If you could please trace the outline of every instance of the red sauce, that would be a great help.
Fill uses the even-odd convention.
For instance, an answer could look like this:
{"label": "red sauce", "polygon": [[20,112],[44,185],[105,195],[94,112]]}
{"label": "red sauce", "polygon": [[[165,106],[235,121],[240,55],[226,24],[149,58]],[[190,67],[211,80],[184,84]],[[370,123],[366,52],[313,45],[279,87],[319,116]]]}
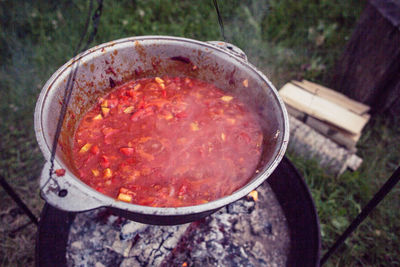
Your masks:
{"label": "red sauce", "polygon": [[262,132],[255,115],[241,102],[234,96],[225,93],[211,84],[189,78],[171,77],[151,78],[128,82],[116,88],[108,95],[99,99],[97,104],[83,117],[75,133],[73,151],[73,161],[81,179],[96,190],[119,200],[147,206],[168,207],[188,206],[205,203],[230,194],[246,184],[255,170],[261,154]]}

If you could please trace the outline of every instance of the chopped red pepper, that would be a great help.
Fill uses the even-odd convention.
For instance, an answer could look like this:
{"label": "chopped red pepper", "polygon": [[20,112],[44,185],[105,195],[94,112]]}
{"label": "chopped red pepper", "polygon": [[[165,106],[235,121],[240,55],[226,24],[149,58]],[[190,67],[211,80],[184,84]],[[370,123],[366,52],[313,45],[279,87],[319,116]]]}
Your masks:
{"label": "chopped red pepper", "polygon": [[103,155],[104,156],[101,156],[100,164],[103,168],[107,168],[111,165],[110,164],[108,157]]}
{"label": "chopped red pepper", "polygon": [[136,121],[141,118],[141,116],[145,114],[145,110],[143,109],[141,109],[139,110],[133,114],[130,118],[131,121]]}
{"label": "chopped red pepper", "polygon": [[134,148],[126,147],[122,147],[124,148],[120,148],[120,152],[125,155],[128,156],[132,156],[134,152]]}
{"label": "chopped red pepper", "polygon": [[135,89],[129,89],[131,90],[127,90],[127,95],[131,97],[135,97],[136,95],[136,94],[134,90]]}
{"label": "chopped red pepper", "polygon": [[65,169],[57,169],[56,168],[55,173],[58,177],[60,177],[65,175],[66,171]]}
{"label": "chopped red pepper", "polygon": [[143,109],[145,106],[145,101],[144,100],[140,100],[139,104],[138,105],[138,109]]}
{"label": "chopped red pepper", "polygon": [[95,155],[99,154],[99,147],[97,145],[93,145],[90,150],[91,153]]}
{"label": "chopped red pepper", "polygon": [[99,192],[101,193],[105,193],[105,192],[104,188],[100,187],[96,187],[95,189]]}
{"label": "chopped red pepper", "polygon": [[178,118],[186,118],[187,117],[187,113],[185,112],[181,112],[174,115]]}

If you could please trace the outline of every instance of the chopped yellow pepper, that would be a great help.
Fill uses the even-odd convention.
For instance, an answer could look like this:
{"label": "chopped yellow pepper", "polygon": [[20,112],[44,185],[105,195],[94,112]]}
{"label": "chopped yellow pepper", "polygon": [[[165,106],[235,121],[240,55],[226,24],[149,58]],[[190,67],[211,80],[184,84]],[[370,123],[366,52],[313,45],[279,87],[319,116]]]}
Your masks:
{"label": "chopped yellow pepper", "polygon": [[122,111],[127,114],[128,114],[133,112],[134,108],[133,106],[130,106],[126,108]]}
{"label": "chopped yellow pepper", "polygon": [[199,129],[198,123],[196,122],[192,122],[190,125],[192,131],[198,131]]}
{"label": "chopped yellow pepper", "polygon": [[126,202],[131,202],[132,198],[132,196],[124,193],[119,193],[118,197],[117,198],[118,200]]}
{"label": "chopped yellow pepper", "polygon": [[93,120],[99,120],[103,119],[102,115],[100,114],[96,115],[94,118],[93,116]]}
{"label": "chopped yellow pepper", "polygon": [[226,102],[230,102],[233,98],[233,96],[224,95],[226,96],[222,96],[221,99],[222,101]]}
{"label": "chopped yellow pepper", "polygon": [[104,178],[111,178],[112,176],[112,172],[110,168],[106,168],[103,173]]}
{"label": "chopped yellow pepper", "polygon": [[104,107],[101,108],[103,116],[105,117],[109,114],[110,110],[110,108]]}
{"label": "chopped yellow pepper", "polygon": [[97,169],[92,169],[92,171],[91,169],[92,173],[95,177],[99,176],[100,173],[99,172]]}
{"label": "chopped yellow pepper", "polygon": [[92,144],[88,143],[87,143],[80,149],[79,153],[85,153],[86,152],[91,148]]}

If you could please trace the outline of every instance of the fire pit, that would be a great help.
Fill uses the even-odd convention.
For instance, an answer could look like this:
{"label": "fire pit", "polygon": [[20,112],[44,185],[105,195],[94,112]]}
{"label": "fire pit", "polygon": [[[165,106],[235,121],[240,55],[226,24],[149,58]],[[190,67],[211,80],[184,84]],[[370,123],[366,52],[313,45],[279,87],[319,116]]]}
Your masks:
{"label": "fire pit", "polygon": [[[275,169],[284,155],[289,137],[289,129],[287,112],[274,87],[264,75],[248,62],[246,56],[232,45],[221,42],[204,42],[183,38],[167,36],[141,36],[116,40],[92,48],[76,56],[55,72],[43,88],[37,102],[35,112],[35,130],[39,145],[47,161],[43,169],[40,181],[42,197],[51,205],[65,211],[80,212],[102,207],[111,208],[121,216],[144,223],[163,225],[173,225],[191,222],[212,214],[221,208],[245,196],[261,184]],[[203,81],[215,86],[240,100],[256,117],[262,132],[262,143],[258,144],[262,151],[259,160],[249,173],[247,181],[233,192],[213,199],[198,199],[200,204],[180,207],[154,207],[150,205],[139,205],[122,201],[104,194],[82,182],[79,178],[79,172],[72,162],[73,154],[71,150],[74,133],[77,129],[77,123],[90,107],[117,85],[132,80],[165,76],[172,77],[184,77]],[[51,176],[54,170],[61,170],[63,174],[57,175],[57,179]],[[65,93],[70,97],[70,101],[61,101]],[[106,175],[111,178],[113,172],[109,168]],[[61,111],[65,111],[65,119],[60,118]],[[204,161],[201,165],[206,166],[210,162]],[[123,188],[125,195],[130,193]],[[135,103],[135,108],[140,109]]]}
{"label": "fire pit", "polygon": [[36,256],[37,266],[73,266],[81,265],[86,266],[196,266],[203,264],[210,266],[291,266],[295,264],[302,266],[318,266],[320,243],[318,217],[310,194],[303,180],[291,163],[285,158],[268,180],[257,189],[258,197],[246,197],[199,221],[176,226],[158,226],[141,224],[113,215],[107,208],[78,214],[61,211],[46,205],[42,213],[38,236]]}

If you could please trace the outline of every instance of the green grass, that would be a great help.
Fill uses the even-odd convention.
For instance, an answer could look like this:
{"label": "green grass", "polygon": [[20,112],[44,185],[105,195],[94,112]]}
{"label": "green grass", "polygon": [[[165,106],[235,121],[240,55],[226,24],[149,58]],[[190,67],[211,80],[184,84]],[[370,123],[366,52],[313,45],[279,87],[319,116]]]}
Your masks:
{"label": "green grass", "polygon": [[[299,169],[303,170],[303,175],[311,190],[320,219],[323,249],[329,248],[338,237],[389,177],[399,163],[400,151],[396,148],[400,147],[400,128],[388,126],[390,122],[380,117],[376,117],[369,124],[358,146],[358,154],[363,158],[364,162],[359,170],[355,172],[346,172],[341,176],[337,178],[327,175],[319,168],[316,160],[305,160],[289,152],[289,157]],[[400,228],[399,221],[400,212],[397,208],[400,204],[399,189],[398,185],[381,203],[338,251],[331,259],[326,266],[394,266],[400,264],[398,257],[400,240],[399,235]],[[398,125],[398,121],[393,124]]]}
{"label": "green grass", "polygon": [[[73,55],[85,22],[89,1],[0,1],[0,111],[2,115],[0,119],[0,172],[38,216],[44,202],[38,196],[38,179],[43,163],[43,159],[36,143],[33,127],[33,115],[36,99],[43,85],[53,72]],[[227,40],[243,49],[251,62],[262,70],[278,88],[293,78],[305,78],[325,84],[329,84],[331,71],[354,27],[364,5],[363,1],[315,0],[232,1],[224,0],[219,2],[226,30]],[[291,159],[303,174],[311,190],[321,221],[323,250],[328,248],[389,176],[400,160],[400,138],[399,121],[377,116],[372,119],[358,145],[359,155],[365,160],[359,171],[352,173],[348,172],[337,178],[327,175],[319,168],[316,160],[309,162],[289,152]],[[164,0],[110,1],[104,0],[104,8],[96,37],[91,46],[108,41],[129,36],[159,34],[181,36],[203,40],[221,40],[217,19],[211,1],[180,1]],[[326,266],[392,266],[400,264],[398,259],[400,243],[399,188],[397,187],[347,241],[330,260]],[[1,189],[0,230],[0,266],[32,266],[34,262],[35,227],[31,225],[11,238],[9,232],[28,221]]]}

